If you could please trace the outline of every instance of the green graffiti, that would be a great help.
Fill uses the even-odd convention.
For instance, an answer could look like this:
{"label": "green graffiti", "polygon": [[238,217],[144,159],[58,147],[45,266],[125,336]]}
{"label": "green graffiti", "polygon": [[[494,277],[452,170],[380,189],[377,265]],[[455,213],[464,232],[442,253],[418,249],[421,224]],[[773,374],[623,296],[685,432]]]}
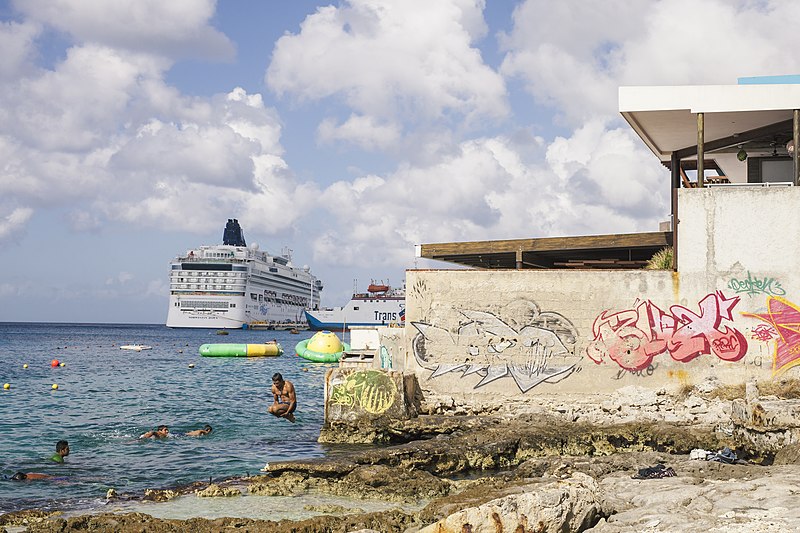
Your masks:
{"label": "green graffiti", "polygon": [[392,358],[388,350],[385,346],[381,345],[380,348],[380,354],[381,368],[386,369],[392,369]]}
{"label": "green graffiti", "polygon": [[393,381],[382,372],[371,370],[351,374],[346,377],[344,383],[334,386],[331,391],[330,403],[350,407],[359,407],[370,414],[381,414],[390,408],[395,402],[396,393]]}
{"label": "green graffiti", "polygon": [[738,294],[744,293],[752,296],[758,294],[762,294],[776,296],[783,296],[786,294],[780,283],[773,278],[765,277],[761,278],[755,277],[754,278],[748,270],[746,279],[731,279],[728,284],[728,288],[732,289]]}

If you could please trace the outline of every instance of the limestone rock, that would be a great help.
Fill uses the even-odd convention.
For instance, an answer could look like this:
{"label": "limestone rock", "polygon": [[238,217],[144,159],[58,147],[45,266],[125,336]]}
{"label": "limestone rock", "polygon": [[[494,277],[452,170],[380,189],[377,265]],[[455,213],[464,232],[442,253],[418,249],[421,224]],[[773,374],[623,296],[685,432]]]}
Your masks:
{"label": "limestone rock", "polygon": [[221,487],[216,484],[211,484],[203,490],[196,490],[195,493],[198,497],[224,497],[241,496],[241,490],[231,487]]}
{"label": "limestone rock", "polygon": [[451,533],[470,531],[474,533],[502,531],[535,531],[543,533],[569,531],[581,531],[596,522],[600,509],[597,483],[590,477],[581,473],[574,473],[570,478],[549,486],[539,486],[538,490],[505,496],[482,505],[465,509],[420,530],[420,533]]}
{"label": "limestone rock", "polygon": [[180,495],[178,492],[170,489],[165,489],[161,490],[155,489],[145,489],[143,499],[148,500],[159,502],[168,501],[173,499]]}

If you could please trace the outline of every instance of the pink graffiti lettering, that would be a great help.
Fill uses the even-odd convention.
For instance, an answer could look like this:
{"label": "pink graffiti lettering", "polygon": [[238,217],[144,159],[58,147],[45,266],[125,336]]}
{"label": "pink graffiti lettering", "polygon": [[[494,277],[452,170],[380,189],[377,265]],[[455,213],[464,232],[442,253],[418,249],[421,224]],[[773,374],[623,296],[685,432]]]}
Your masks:
{"label": "pink graffiti lettering", "polygon": [[769,341],[777,336],[777,332],[771,327],[767,326],[763,324],[760,324],[751,330],[751,338],[762,341]]}
{"label": "pink graffiti lettering", "polygon": [[688,362],[703,354],[712,354],[725,361],[737,361],[743,357],[748,349],[745,336],[737,330],[721,325],[722,320],[732,320],[731,310],[740,301],[738,297],[728,299],[718,290],[699,301],[700,315],[680,305],[673,305],[667,314],[650,301],[641,302],[635,301],[633,309],[612,313],[605,311],[596,318],[593,327],[594,338],[585,350],[586,356],[599,365],[606,358],[613,360],[622,368],[633,371],[646,369],[656,355],[666,352],[676,361]]}
{"label": "pink graffiti lettering", "polygon": [[[800,363],[800,308],[786,299],[771,295],[767,300],[767,313],[743,313],[743,315],[758,318],[773,327],[776,334],[773,356],[773,376],[780,374]],[[752,331],[755,333],[757,328]]]}

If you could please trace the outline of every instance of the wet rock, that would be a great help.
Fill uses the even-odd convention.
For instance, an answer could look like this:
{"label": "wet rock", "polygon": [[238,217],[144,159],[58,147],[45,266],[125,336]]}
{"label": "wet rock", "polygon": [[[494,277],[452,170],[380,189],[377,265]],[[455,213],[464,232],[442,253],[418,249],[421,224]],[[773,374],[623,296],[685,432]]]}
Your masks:
{"label": "wet rock", "polygon": [[179,496],[180,492],[174,490],[168,489],[145,489],[143,499],[152,501],[161,502],[167,501],[175,498]]}
{"label": "wet rock", "polygon": [[363,513],[363,509],[351,508],[333,504],[323,504],[321,505],[304,505],[303,508],[305,510],[322,514],[334,514],[357,513]]}
{"label": "wet rock", "polygon": [[198,497],[226,497],[241,496],[241,490],[231,487],[221,487],[216,484],[210,484],[206,489],[194,491]]}
{"label": "wet rock", "polygon": [[13,512],[0,515],[0,526],[29,526],[29,525],[43,522],[48,519],[56,517],[62,514],[60,511],[43,511],[33,509],[35,510],[26,510]]}

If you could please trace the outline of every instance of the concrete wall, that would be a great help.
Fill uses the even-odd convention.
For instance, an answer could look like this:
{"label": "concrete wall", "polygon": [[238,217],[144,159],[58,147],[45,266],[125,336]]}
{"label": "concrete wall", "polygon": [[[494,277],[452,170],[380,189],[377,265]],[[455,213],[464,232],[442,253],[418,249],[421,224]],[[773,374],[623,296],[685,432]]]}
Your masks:
{"label": "concrete wall", "polygon": [[404,368],[415,371],[422,388],[441,394],[479,399],[485,396],[521,398],[562,393],[607,393],[627,385],[674,389],[710,378],[729,384],[741,383],[752,377],[763,380],[796,373],[792,366],[800,362],[800,313],[800,274],[796,273],[800,254],[800,188],[745,188],[681,189],[679,199],[679,271],[546,271],[408,270]]}

